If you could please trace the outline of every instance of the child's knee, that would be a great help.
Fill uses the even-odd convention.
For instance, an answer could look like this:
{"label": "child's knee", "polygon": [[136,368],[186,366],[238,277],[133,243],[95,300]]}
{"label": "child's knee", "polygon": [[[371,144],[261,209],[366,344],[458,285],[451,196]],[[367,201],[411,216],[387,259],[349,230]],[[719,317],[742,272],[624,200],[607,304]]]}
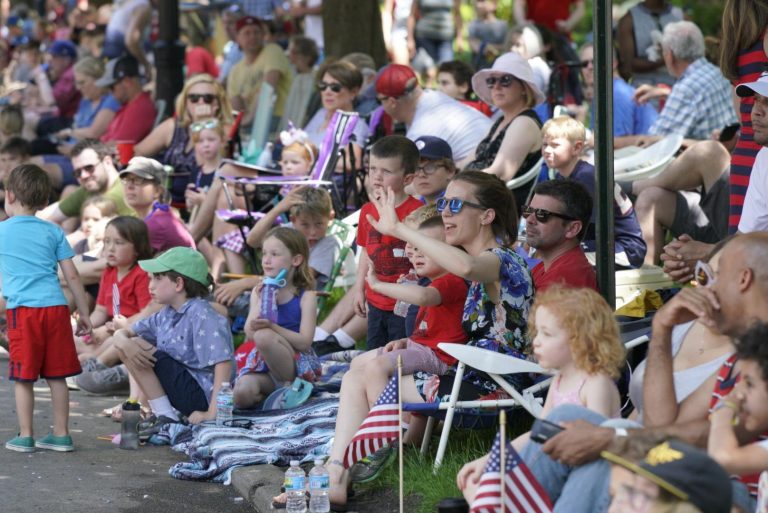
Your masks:
{"label": "child's knee", "polygon": [[260,395],[260,390],[257,381],[248,377],[248,375],[245,375],[236,382],[233,394],[234,405],[239,408],[248,408],[255,405]]}
{"label": "child's knee", "polygon": [[252,337],[257,349],[262,351],[271,349],[277,343],[277,333],[271,329],[266,328],[264,329],[260,329],[254,332]]}

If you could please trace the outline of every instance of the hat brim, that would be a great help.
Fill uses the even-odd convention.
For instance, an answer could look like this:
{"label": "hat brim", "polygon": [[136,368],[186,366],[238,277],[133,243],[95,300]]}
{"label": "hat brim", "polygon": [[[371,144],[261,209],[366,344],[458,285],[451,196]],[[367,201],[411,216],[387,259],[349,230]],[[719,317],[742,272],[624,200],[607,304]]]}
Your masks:
{"label": "hat brim", "polygon": [[94,82],[94,83],[97,87],[106,88],[111,86],[117,82],[117,80],[113,78],[102,77]]}
{"label": "hat brim", "polygon": [[138,261],[140,268],[147,272],[154,274],[168,272],[172,270],[171,268],[155,259],[151,259],[147,260],[142,260]]}
{"label": "hat brim", "polygon": [[129,167],[120,171],[119,176],[121,177],[128,174],[132,174],[141,178],[154,181],[160,183],[155,175],[152,174],[140,169],[133,169]]}
{"label": "hat brim", "polygon": [[689,501],[689,496],[687,493],[650,471],[644,467],[622,457],[607,451],[602,451],[601,456],[605,459],[624,468],[649,480],[667,491],[676,497],[683,501]]}
{"label": "hat brim", "polygon": [[753,82],[741,84],[736,87],[736,92],[737,96],[742,97],[750,97],[756,94],[763,96],[768,96],[768,82],[763,81],[763,82],[757,81]]}
{"label": "hat brim", "polygon": [[507,73],[500,70],[485,69],[475,73],[472,78],[472,88],[476,95],[487,104],[493,105],[490,87],[486,83],[486,79],[493,74],[512,74],[517,79],[527,84],[533,93],[535,101],[535,105],[539,105],[545,101],[546,97],[535,83],[519,77],[511,73]]}

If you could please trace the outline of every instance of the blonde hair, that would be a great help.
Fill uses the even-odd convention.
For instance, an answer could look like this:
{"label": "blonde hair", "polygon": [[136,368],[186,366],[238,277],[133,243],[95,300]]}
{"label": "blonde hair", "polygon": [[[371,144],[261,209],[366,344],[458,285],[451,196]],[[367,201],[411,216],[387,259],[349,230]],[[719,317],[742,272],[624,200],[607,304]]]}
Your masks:
{"label": "blonde hair", "polygon": [[567,288],[556,285],[537,295],[528,319],[530,338],[535,338],[537,331],[535,316],[538,309],[544,307],[558,319],[560,326],[569,333],[571,353],[577,368],[592,375],[602,373],[618,378],[625,361],[626,351],[619,337],[619,328],[612,311],[605,299],[592,289],[586,288]]}
{"label": "blonde hair", "polygon": [[542,128],[542,137],[558,138],[562,137],[573,143],[582,142],[586,142],[586,129],[584,125],[569,116],[558,116],[545,122]]}
{"label": "blonde hair", "polygon": [[115,202],[110,197],[99,195],[88,197],[83,203],[81,209],[81,216],[86,207],[92,206],[98,209],[103,217],[111,218],[117,215],[117,207]]}
{"label": "blonde hair", "polygon": [[104,73],[104,65],[103,61],[91,56],[86,56],[77,61],[74,66],[74,70],[75,72],[89,77],[95,79],[99,79]]}
{"label": "blonde hair", "polygon": [[429,205],[424,205],[414,210],[405,217],[404,222],[414,225],[415,227],[419,227],[423,223],[428,220],[439,215],[435,204],[427,204]]}
{"label": "blonde hair", "polygon": [[192,123],[192,119],[188,112],[186,107],[189,90],[195,85],[201,83],[207,83],[212,85],[214,89],[214,93],[217,98],[219,108],[216,117],[219,122],[229,126],[233,122],[232,111],[232,107],[227,94],[222,85],[209,74],[199,74],[190,78],[185,82],[183,90],[176,99],[175,108],[176,115],[179,123],[186,128]]}
{"label": "blonde hair", "polygon": [[275,227],[268,232],[264,240],[273,237],[283,243],[289,251],[292,256],[299,255],[303,256],[302,262],[295,270],[293,277],[293,285],[299,289],[312,290],[315,286],[315,280],[309,267],[309,245],[306,239],[302,233],[292,228],[282,227]]}

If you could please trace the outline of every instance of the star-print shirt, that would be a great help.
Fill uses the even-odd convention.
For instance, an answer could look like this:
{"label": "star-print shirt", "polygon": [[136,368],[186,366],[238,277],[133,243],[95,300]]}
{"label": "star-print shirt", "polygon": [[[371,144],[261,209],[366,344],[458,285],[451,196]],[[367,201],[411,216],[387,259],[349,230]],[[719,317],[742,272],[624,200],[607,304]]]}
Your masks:
{"label": "star-print shirt", "polygon": [[178,311],[168,305],[155,314],[134,324],[131,328],[137,335],[166,353],[187,368],[208,398],[212,393],[215,364],[231,360],[234,368],[233,351],[233,342],[227,318],[216,312],[205,299],[195,298],[187,301]]}

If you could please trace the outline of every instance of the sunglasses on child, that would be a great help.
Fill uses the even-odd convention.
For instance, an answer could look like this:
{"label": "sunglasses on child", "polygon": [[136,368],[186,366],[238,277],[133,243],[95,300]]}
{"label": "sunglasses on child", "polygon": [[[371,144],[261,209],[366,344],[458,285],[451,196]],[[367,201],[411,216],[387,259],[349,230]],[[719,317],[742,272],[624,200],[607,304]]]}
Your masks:
{"label": "sunglasses on child", "polygon": [[577,218],[554,212],[544,209],[538,208],[534,208],[529,205],[527,205],[522,208],[522,216],[526,218],[534,214],[537,221],[543,223],[547,223],[551,217],[557,217],[565,220],[572,221],[578,220]]}
{"label": "sunglasses on child", "polygon": [[197,103],[201,100],[208,104],[212,104],[216,99],[216,94],[196,94],[192,93],[187,95],[187,99],[192,103]]}
{"label": "sunglasses on child", "polygon": [[190,126],[190,130],[194,133],[199,132],[206,129],[211,129],[216,128],[219,124],[219,120],[215,119],[209,119],[193,123]]}
{"label": "sunglasses on child", "polygon": [[711,266],[707,263],[702,261],[697,261],[695,268],[694,275],[694,279],[697,285],[703,287],[710,287],[714,284],[716,280],[714,271]]}
{"label": "sunglasses on child", "polygon": [[485,82],[488,87],[492,88],[498,83],[502,87],[509,87],[517,80],[516,77],[510,74],[507,74],[499,76],[491,76],[486,78]]}
{"label": "sunglasses on child", "polygon": [[317,82],[317,88],[322,92],[329,88],[333,93],[339,93],[344,87],[341,83],[335,83]]}
{"label": "sunglasses on child", "polygon": [[459,214],[465,205],[466,206],[482,210],[486,210],[486,207],[479,204],[457,198],[450,198],[450,199],[442,197],[437,199],[436,204],[436,209],[438,213],[442,213],[447,206],[449,210],[452,214]]}

